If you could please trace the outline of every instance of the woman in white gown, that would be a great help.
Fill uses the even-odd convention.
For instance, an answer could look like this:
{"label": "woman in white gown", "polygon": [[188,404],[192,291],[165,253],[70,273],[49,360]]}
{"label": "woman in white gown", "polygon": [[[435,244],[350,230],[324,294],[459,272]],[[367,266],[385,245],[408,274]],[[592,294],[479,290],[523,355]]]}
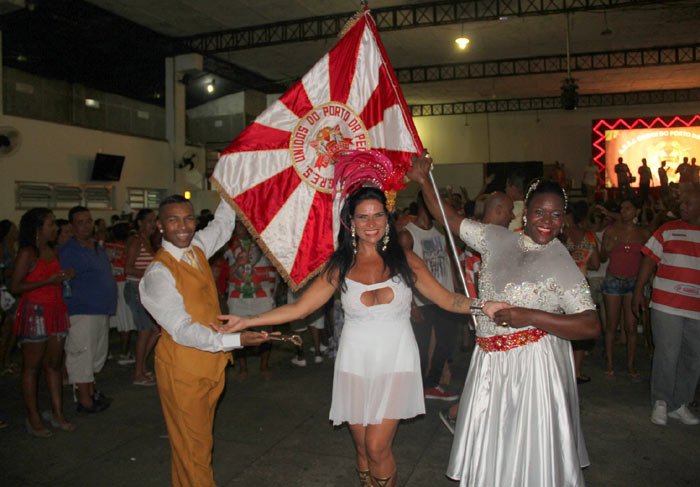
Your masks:
{"label": "woman in white gown", "polygon": [[410,306],[413,287],[438,305],[450,311],[468,313],[472,305],[483,305],[483,311],[492,314],[506,305],[499,303],[476,303],[462,295],[448,292],[434,279],[424,264],[415,254],[400,247],[393,217],[387,210],[385,194],[377,188],[364,186],[349,195],[341,212],[342,225],[338,237],[338,246],[325,271],[311,285],[298,301],[252,317],[221,316],[227,323],[217,328],[221,332],[239,331],[249,327],[280,324],[304,317],[323,305],[339,287],[345,314],[345,321],[336,357],[330,418],[335,425],[348,422],[357,452],[357,468],[362,486],[395,486],[397,477],[396,464],[392,451],[392,443],[400,419],[410,418],[425,412],[418,350],[410,323]]}
{"label": "woman in white gown", "polygon": [[[525,201],[524,231],[520,233],[463,219],[446,207],[450,229],[464,240],[468,246],[481,253],[482,265],[479,282],[479,297],[491,300],[506,300],[517,307],[497,311],[494,321],[483,316],[477,318],[477,342],[462,396],[447,474],[451,478],[460,481],[460,486],[479,487],[576,487],[584,485],[582,470],[589,462],[580,427],[578,401],[570,339],[591,339],[600,333],[600,324],[585,280],[564,246],[555,238],[564,223],[566,196],[557,183],[541,181],[531,186]],[[426,155],[414,163],[414,171],[408,175],[421,185],[427,203],[434,215],[438,210],[436,196],[426,180],[431,160]]]}

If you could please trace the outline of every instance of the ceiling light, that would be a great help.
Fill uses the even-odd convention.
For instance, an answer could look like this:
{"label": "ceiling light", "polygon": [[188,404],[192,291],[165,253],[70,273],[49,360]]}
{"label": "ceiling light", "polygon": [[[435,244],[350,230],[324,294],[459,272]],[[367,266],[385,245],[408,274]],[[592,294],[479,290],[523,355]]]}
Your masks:
{"label": "ceiling light", "polygon": [[464,24],[462,24],[461,34],[457,39],[456,37],[455,41],[461,50],[465,49],[467,45],[468,45],[470,41],[464,34]]}
{"label": "ceiling light", "polygon": [[215,89],[215,82],[213,79],[211,82],[207,84],[206,88],[208,93],[213,93]]}
{"label": "ceiling light", "polygon": [[191,192],[189,190],[185,190],[187,191],[184,191],[184,195],[185,199],[190,200],[191,198]]}
{"label": "ceiling light", "polygon": [[613,32],[609,27],[607,21],[607,14],[604,10],[603,15],[604,13],[604,28],[599,35],[603,36],[607,36],[612,34]]}
{"label": "ceiling light", "polygon": [[455,40],[460,49],[465,49],[468,44],[470,41],[469,39],[463,36],[459,37]]}

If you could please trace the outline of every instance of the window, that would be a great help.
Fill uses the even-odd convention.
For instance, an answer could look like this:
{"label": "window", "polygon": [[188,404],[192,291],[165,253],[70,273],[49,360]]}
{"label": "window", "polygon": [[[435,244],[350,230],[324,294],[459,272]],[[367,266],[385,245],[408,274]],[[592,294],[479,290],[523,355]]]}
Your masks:
{"label": "window", "polygon": [[127,188],[127,203],[132,210],[136,210],[146,208],[157,209],[161,200],[165,198],[166,194],[166,189],[141,188]]}
{"label": "window", "polygon": [[92,209],[112,210],[114,206],[113,201],[113,186],[109,185],[51,183],[16,181],[15,186],[15,209],[29,209],[37,207],[47,207],[53,209],[69,209],[75,206],[80,205]]}

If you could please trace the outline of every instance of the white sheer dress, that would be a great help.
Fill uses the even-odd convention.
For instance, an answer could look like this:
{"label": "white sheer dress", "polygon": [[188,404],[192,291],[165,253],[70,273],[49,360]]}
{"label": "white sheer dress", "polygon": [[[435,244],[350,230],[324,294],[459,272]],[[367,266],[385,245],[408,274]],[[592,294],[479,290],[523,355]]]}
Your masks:
{"label": "white sheer dress", "polygon": [[[580,426],[578,398],[570,342],[550,334],[545,335],[503,351],[486,351],[479,346],[475,347],[461,400],[447,474],[451,479],[460,480],[459,487],[578,487],[584,485],[582,470],[589,462]],[[594,309],[586,281],[563,245],[556,239],[545,245],[538,245],[521,233],[515,233],[501,227],[464,220],[461,227],[461,238],[482,256],[482,268],[479,281],[479,296],[488,300],[506,301],[514,305],[556,313],[571,314]],[[533,328],[516,329],[498,326],[483,315],[477,319],[477,339],[499,340],[503,343],[513,342],[515,336],[506,336]],[[499,335],[507,335],[502,339],[490,338]]]}
{"label": "white sheer dress", "polygon": [[[340,295],[345,315],[345,320],[336,357],[330,418],[336,426],[344,422],[364,425],[381,423],[383,419],[406,419],[425,413],[419,356],[417,346],[410,322],[411,290],[398,276],[384,282],[367,285],[346,278],[347,289]],[[393,300],[386,304],[367,306],[360,301],[363,292],[390,287],[394,294]]]}

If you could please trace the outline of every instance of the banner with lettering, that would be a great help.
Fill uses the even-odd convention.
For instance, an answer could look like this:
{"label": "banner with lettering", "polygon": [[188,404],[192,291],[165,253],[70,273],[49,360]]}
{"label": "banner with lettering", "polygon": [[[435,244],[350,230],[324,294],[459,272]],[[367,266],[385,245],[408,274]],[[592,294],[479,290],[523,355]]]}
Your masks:
{"label": "banner with lettering", "polygon": [[334,162],[341,152],[352,149],[381,151],[394,161],[408,163],[413,154],[421,154],[422,145],[369,11],[365,9],[332,49],[299,81],[270,106],[228,146],[217,163],[212,179],[290,286],[296,290],[319,272],[334,250],[339,223],[338,213],[342,202],[333,201]]}

